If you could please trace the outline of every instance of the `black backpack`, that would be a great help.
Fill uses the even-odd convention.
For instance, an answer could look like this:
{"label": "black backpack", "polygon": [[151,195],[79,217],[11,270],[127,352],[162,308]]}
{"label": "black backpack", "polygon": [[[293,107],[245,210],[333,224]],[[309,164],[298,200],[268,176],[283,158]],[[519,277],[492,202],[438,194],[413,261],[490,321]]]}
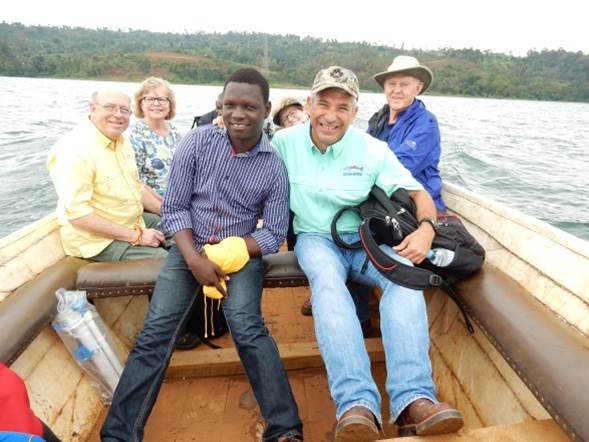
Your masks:
{"label": "black backpack", "polygon": [[[377,245],[382,244],[394,246],[400,243],[404,237],[416,230],[419,226],[415,216],[416,210],[413,200],[405,189],[399,189],[388,198],[382,189],[374,185],[367,200],[357,206],[345,206],[336,213],[331,225],[332,238],[339,247],[351,249],[365,249],[367,256],[366,266],[369,260],[386,278],[402,286],[418,290],[435,287],[442,288],[453,300],[462,312],[468,330],[473,333],[474,329],[467,316],[462,302],[451,286],[454,282],[467,278],[482,267],[485,254],[484,249],[465,228],[458,216],[448,215],[438,217],[439,226],[432,244],[432,249],[442,248],[454,252],[454,256],[450,264],[444,267],[435,266],[427,259],[415,266],[410,266],[396,260],[383,252]],[[346,244],[337,233],[336,222],[346,210],[354,210],[362,219],[359,229],[360,241],[353,244]]]}
{"label": "black backpack", "polygon": [[194,333],[198,335],[201,342],[212,348],[217,349],[221,347],[210,341],[222,336],[228,332],[228,328],[222,304],[219,300],[211,299],[207,299],[205,303],[202,287],[197,293],[188,315],[188,319],[184,331]]}

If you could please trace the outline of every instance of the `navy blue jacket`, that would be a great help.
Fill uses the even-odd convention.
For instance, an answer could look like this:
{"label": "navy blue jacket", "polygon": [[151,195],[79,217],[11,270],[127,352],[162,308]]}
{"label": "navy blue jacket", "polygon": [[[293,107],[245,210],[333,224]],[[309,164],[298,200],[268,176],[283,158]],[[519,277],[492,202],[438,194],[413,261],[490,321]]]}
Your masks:
{"label": "navy blue jacket", "polygon": [[441,153],[440,134],[437,120],[434,114],[428,111],[421,100],[416,99],[407,110],[399,113],[397,120],[393,125],[389,125],[389,106],[385,105],[369,119],[368,133],[373,136],[387,143],[390,149],[395,153],[399,160],[412,174],[415,179],[422,184],[432,197],[438,210],[445,213],[446,207],[441,197],[442,181],[438,167]]}

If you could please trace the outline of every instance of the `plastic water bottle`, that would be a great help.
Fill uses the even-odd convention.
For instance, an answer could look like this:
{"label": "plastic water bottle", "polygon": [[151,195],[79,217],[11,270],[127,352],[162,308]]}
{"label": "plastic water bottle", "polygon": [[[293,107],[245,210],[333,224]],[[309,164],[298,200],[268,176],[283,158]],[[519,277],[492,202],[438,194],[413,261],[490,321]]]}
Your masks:
{"label": "plastic water bottle", "polygon": [[112,396],[117,385],[124,367],[112,342],[108,330],[93,306],[88,303],[85,291],[69,291],[61,288],[56,291],[58,302],[57,309],[58,313],[52,325],[78,363],[93,380],[92,384],[98,389],[104,402],[110,403]]}
{"label": "plastic water bottle", "polygon": [[446,267],[452,262],[454,258],[455,252],[451,250],[443,248],[434,248],[429,251],[426,257],[431,263],[439,267]]}

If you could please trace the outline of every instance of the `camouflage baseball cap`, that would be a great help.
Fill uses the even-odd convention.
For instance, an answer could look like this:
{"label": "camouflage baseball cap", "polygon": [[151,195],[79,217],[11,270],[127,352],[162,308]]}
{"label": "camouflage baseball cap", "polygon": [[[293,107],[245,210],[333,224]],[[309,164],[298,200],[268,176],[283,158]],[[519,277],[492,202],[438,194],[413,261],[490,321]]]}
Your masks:
{"label": "camouflage baseball cap", "polygon": [[343,90],[357,100],[359,96],[359,83],[355,74],[351,71],[345,68],[338,66],[330,66],[330,67],[320,70],[315,77],[311,91],[312,95],[329,88],[338,88]]}

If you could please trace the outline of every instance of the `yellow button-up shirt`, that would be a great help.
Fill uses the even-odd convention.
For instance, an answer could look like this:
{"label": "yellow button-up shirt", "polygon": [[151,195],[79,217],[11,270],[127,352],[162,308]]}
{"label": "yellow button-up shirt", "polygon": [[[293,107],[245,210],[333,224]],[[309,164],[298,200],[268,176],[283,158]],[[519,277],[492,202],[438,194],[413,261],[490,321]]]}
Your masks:
{"label": "yellow button-up shirt", "polygon": [[128,140],[123,135],[113,141],[102,134],[92,122],[88,119],[59,141],[51,150],[48,156],[47,165],[58,196],[57,214],[61,225],[60,233],[65,253],[69,255],[87,258],[97,255],[111,243],[112,239],[98,236],[84,230],[75,228],[69,221],[94,213],[114,223],[131,227],[138,224],[144,228],[141,194],[142,184],[139,179],[134,153]]}

